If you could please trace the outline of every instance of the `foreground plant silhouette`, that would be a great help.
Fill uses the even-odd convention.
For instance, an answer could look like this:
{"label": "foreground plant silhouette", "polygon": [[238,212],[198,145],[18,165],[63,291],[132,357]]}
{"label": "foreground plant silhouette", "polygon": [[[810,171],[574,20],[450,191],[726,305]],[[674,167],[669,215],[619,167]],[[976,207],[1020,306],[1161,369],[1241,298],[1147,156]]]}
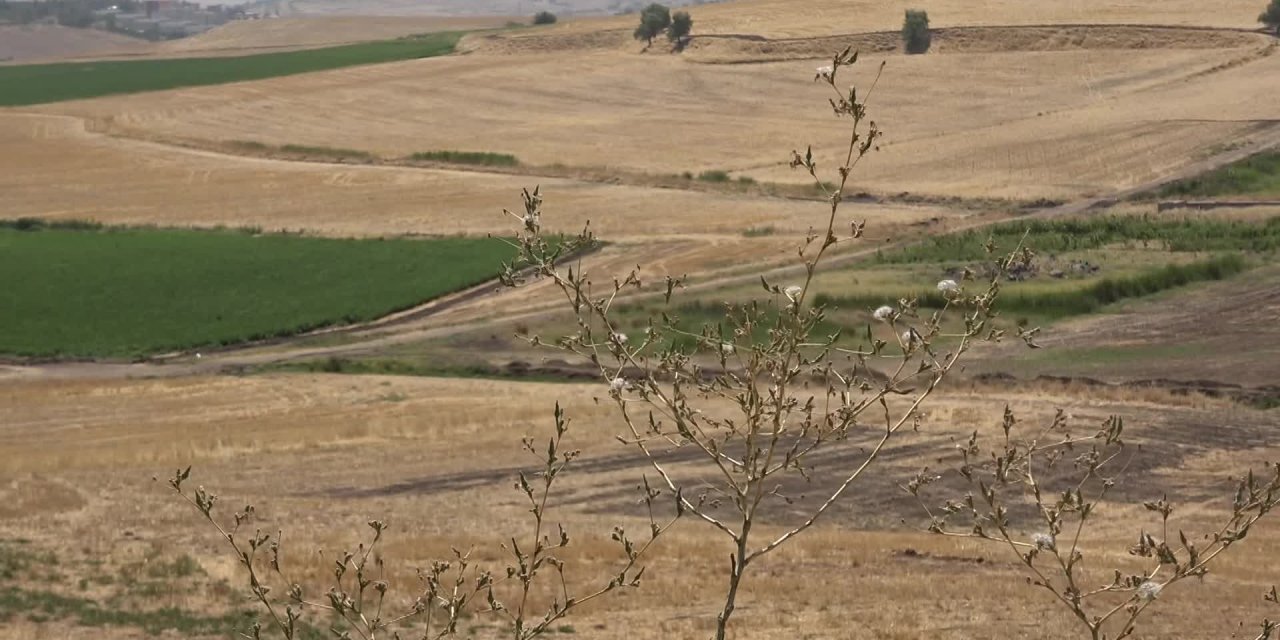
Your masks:
{"label": "foreground plant silhouette", "polygon": [[[772,299],[726,306],[724,321],[693,332],[667,312],[651,318],[643,335],[633,338],[620,330],[614,303],[625,290],[644,288],[639,269],[599,290],[587,274],[557,264],[562,255],[594,240],[586,229],[571,243],[553,243],[542,237],[542,197],[538,189],[524,194],[524,213],[507,213],[523,224],[516,243],[521,259],[505,268],[503,282],[515,287],[532,278],[552,280],[576,317],[576,332],[547,341],[534,335],[530,341],[577,354],[596,364],[626,427],[620,439],[645,457],[670,492],[678,494],[683,509],[728,539],[732,546],[723,605],[717,616],[715,638],[725,639],[747,571],[760,559],[814,526],[864,476],[900,432],[920,419],[920,407],[953,369],[974,340],[1000,337],[989,325],[1003,272],[1031,255],[1020,248],[996,261],[995,275],[972,293],[965,289],[974,276],[937,283],[947,303],[933,314],[921,314],[911,299],[876,309],[872,317],[892,331],[892,341],[874,338],[870,326],[861,344],[849,345],[838,335],[816,335],[826,310],[810,303],[814,279],[831,248],[860,239],[864,224],[850,221],[847,232],[838,230],[839,214],[848,182],[859,162],[875,149],[882,132],[868,119],[867,100],[876,85],[860,96],[856,88],[840,89],[836,79],[857,62],[858,54],[847,49],[818,71],[815,80],[830,88],[834,115],[847,121],[849,134],[830,182],[825,182],[812,150],[792,153],[791,168],[804,170],[828,196],[830,205],[824,226],[810,232],[799,252],[798,278],[793,284],[760,280]],[[799,504],[784,488],[788,481],[817,484],[828,480],[834,487],[796,523],[774,518],[767,509],[775,503]],[[675,449],[693,449],[701,467],[679,475],[662,462]],[[847,456],[843,467],[827,464],[819,473],[810,461],[829,450]],[[669,306],[684,282],[667,276],[663,296]],[[874,436],[868,452],[861,453],[850,438]],[[757,528],[782,525],[783,533],[758,539]],[[817,381],[819,392],[808,390],[809,381]]]}
{"label": "foreground plant silhouette", "polygon": [[[641,483],[650,527],[641,541],[616,528],[611,536],[621,547],[620,567],[576,596],[567,583],[560,554],[571,538],[547,519],[557,481],[579,456],[563,444],[569,420],[557,405],[554,434],[544,448],[527,439],[523,446],[541,462],[538,474],[519,476],[516,486],[530,507],[529,537],[511,536],[503,548],[511,562],[496,572],[477,567],[467,552],[431,566],[407,610],[384,616],[388,587],[374,550],[388,527],[371,521],[372,541],[334,559],[335,584],[320,599],[309,599],[280,566],[280,534],[240,533],[254,517],[248,506],[224,526],[213,516],[214,497],[202,489],[186,490],[190,470],[178,472],[170,484],[216,527],[245,569],[251,591],[286,638],[296,638],[304,609],[325,611],[337,638],[400,638],[392,625],[419,619],[422,639],[454,636],[464,615],[499,616],[513,640],[540,636],[583,604],[620,589],[639,586],[644,556],[677,519],[687,516],[724,540],[730,556],[713,636],[727,638],[744,582],[761,559],[805,533],[851,494],[899,438],[920,426],[928,400],[975,342],[1003,338],[993,322],[1003,279],[1035,258],[1022,244],[1003,254],[990,241],[986,248],[994,267],[982,281],[967,269],[961,279],[937,282],[943,308],[927,313],[912,299],[891,301],[869,312],[867,330],[858,338],[820,332],[826,309],[813,303],[815,278],[832,249],[861,239],[865,223],[839,219],[845,191],[859,162],[875,150],[880,131],[867,115],[869,95],[837,84],[859,57],[847,49],[816,73],[815,81],[834,92],[829,106],[849,127],[829,180],[811,149],[792,153],[791,167],[805,171],[830,200],[823,224],[808,233],[791,281],[761,280],[765,299],[726,305],[723,321],[691,329],[673,309],[672,301],[683,293],[684,279],[664,276],[648,289],[639,268],[600,287],[581,269],[561,261],[596,242],[588,229],[571,238],[544,236],[541,190],[524,191],[524,212],[505,212],[521,225],[514,243],[521,257],[503,268],[501,280],[509,286],[548,281],[572,313],[575,328],[567,336],[526,336],[532,344],[574,353],[593,364],[620,416],[621,440],[655,474]],[[1125,638],[1163,588],[1207,570],[1207,564],[1243,537],[1278,502],[1280,476],[1262,483],[1249,474],[1240,484],[1231,519],[1200,550],[1183,537],[1178,544],[1144,533],[1133,553],[1154,563],[1143,575],[1116,574],[1113,582],[1092,591],[1081,586],[1079,536],[1117,478],[1108,473],[1124,451],[1122,421],[1113,418],[1090,438],[1016,439],[1017,419],[1007,413],[1004,447],[985,457],[976,436],[960,446],[959,476],[979,489],[931,509],[921,493],[939,478],[926,470],[905,486],[929,512],[932,532],[1001,541],[1022,559],[1036,587],[1050,591],[1081,621],[1091,640]],[[661,298],[667,309],[652,316],[640,334],[625,333],[617,302],[627,296]],[[1020,488],[1032,495],[1043,530],[1032,536],[1020,535],[1006,500]],[[1069,463],[1081,477],[1050,493],[1039,467]],[[816,487],[821,493],[813,503],[791,493],[792,486]],[[1173,508],[1162,499],[1148,506],[1167,521]],[[1017,337],[1033,347],[1037,329],[1018,329]],[[557,594],[545,608],[531,604],[549,589]],[[284,598],[273,595],[267,581],[284,584]],[[1093,605],[1106,596],[1114,599],[1099,613]],[[1266,621],[1260,639],[1269,639],[1275,625]],[[1057,420],[1045,433],[1064,429]],[[689,452],[673,464],[674,451]]]}
{"label": "foreground plant silhouette", "polygon": [[[1093,568],[1081,544],[1084,532],[1106,514],[1102,508],[1136,455],[1126,448],[1123,418],[1113,415],[1088,435],[1073,437],[1071,421],[1061,410],[1045,427],[1026,429],[1007,407],[1001,425],[1003,439],[990,449],[984,449],[977,432],[956,445],[956,466],[948,471],[970,489],[961,496],[944,500],[940,507],[929,507],[925,488],[945,479],[925,468],[902,488],[917,499],[931,520],[927,530],[937,534],[992,541],[1008,549],[1028,571],[1028,583],[1047,592],[1071,613],[1091,640],[1120,640],[1132,636],[1140,618],[1166,589],[1186,579],[1206,576],[1213,561],[1234,545],[1244,540],[1258,522],[1280,504],[1280,464],[1273,464],[1263,479],[1250,472],[1237,481],[1229,515],[1218,528],[1202,536],[1199,547],[1184,531],[1171,532],[1170,521],[1176,506],[1163,496],[1144,503],[1144,509],[1158,517],[1157,531],[1138,530],[1128,555],[1144,560],[1148,568],[1140,572],[1121,568],[1101,572],[1109,575],[1107,582],[1090,584],[1086,569]],[[1269,638],[1276,626],[1266,620],[1260,638]],[[1038,528],[1030,536],[1018,533],[1019,525]],[[1031,509],[1032,515],[1013,520],[1012,513]]]}

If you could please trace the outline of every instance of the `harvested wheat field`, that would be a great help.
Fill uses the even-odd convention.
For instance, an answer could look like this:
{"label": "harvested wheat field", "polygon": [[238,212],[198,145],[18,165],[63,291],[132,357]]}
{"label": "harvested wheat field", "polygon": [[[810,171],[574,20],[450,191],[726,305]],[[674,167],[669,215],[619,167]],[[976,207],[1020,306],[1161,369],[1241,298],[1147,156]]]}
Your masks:
{"label": "harvested wheat field", "polygon": [[[1062,3],[1026,2],[1019,0],[985,0],[979,3],[960,0],[930,0],[926,2],[859,0],[807,0],[800,11],[792,0],[738,0],[699,6],[692,10],[696,23],[695,33],[707,35],[751,34],[772,38],[805,38],[901,29],[904,10],[927,9],[934,27],[1006,25],[1105,24],[1139,24],[1248,29],[1255,28],[1260,5],[1248,0],[1225,0],[1211,4],[1186,0],[1165,1],[1157,7],[1141,0],[1080,0]],[[555,31],[566,34],[633,29],[632,18],[603,17],[577,20],[556,26]]]}
{"label": "harvested wheat field", "polygon": [[[254,83],[54,105],[41,110],[87,118],[93,127],[117,135],[194,143],[238,141],[360,150],[389,158],[442,149],[511,154],[531,166],[564,165],[603,172],[611,168],[651,174],[716,171],[772,182],[801,182],[806,177],[785,169],[788,151],[811,144],[820,152],[832,153],[838,125],[821,106],[828,93],[813,82],[813,61],[701,66],[679,57],[599,52],[521,55],[517,65],[507,55],[472,55],[348,69]],[[869,58],[855,73],[858,84],[869,86],[878,62],[887,62],[872,104],[872,115],[885,133],[880,152],[858,169],[855,187],[879,193],[911,192],[942,196],[1021,198],[1070,198],[1128,188],[1186,166],[1224,142],[1274,135],[1271,104],[1278,62],[1265,38],[1244,35],[1229,48],[1031,51]],[[554,78],[518,92],[532,78]]]}
{"label": "harvested wheat field", "polygon": [[[522,434],[542,440],[549,434],[551,404],[561,397],[573,421],[567,444],[584,452],[552,503],[551,516],[570,530],[570,588],[583,590],[610,572],[618,554],[607,533],[617,523],[637,533],[644,528],[631,489],[645,472],[642,462],[613,440],[612,407],[590,401],[603,387],[335,376],[276,376],[158,381],[15,383],[0,389],[0,411],[6,421],[0,448],[9,464],[0,479],[5,498],[0,523],[7,539],[24,538],[33,557],[56,557],[58,576],[37,587],[77,598],[76,581],[84,579],[95,596],[115,593],[122,609],[135,606],[149,587],[165,589],[159,603],[206,616],[220,616],[237,605],[223,581],[240,579],[212,531],[162,483],[175,466],[194,465],[193,480],[219,493],[230,510],[253,501],[262,527],[285,526],[287,568],[310,589],[320,589],[324,563],[309,554],[318,547],[333,551],[355,544],[368,518],[384,518],[391,526],[383,553],[396,561],[393,590],[408,585],[407,569],[450,554],[449,547],[471,548],[473,560],[492,567],[502,562],[495,531],[518,531],[526,515],[511,484],[515,473],[535,463],[515,442]],[[1082,397],[1062,393],[989,397],[957,392],[937,401],[920,433],[908,436],[885,460],[886,472],[859,488],[856,498],[824,525],[766,562],[747,585],[740,615],[752,638],[793,638],[797,627],[814,636],[979,638],[997,624],[1005,637],[1067,639],[1067,618],[1043,596],[1026,594],[1007,550],[913,533],[876,531],[883,520],[924,521],[893,485],[946,451],[948,435],[995,428],[1004,401],[1028,419],[1045,417],[1055,406],[1068,410],[1083,429],[1118,411],[1128,416],[1133,439],[1144,444],[1143,477],[1168,487],[1189,532],[1201,530],[1228,496],[1227,472],[1277,453],[1265,415],[1202,399]],[[684,521],[653,554],[643,587],[572,618],[570,628],[592,638],[700,637],[709,631],[720,549],[694,521]],[[1205,637],[1261,615],[1255,594],[1274,577],[1263,560],[1280,551],[1280,538],[1271,527],[1241,545],[1201,584],[1190,583],[1169,596],[1143,636],[1153,638]],[[1104,514],[1107,524],[1086,539],[1085,556],[1101,563],[1126,563],[1125,542],[1150,520],[1136,502],[1152,497],[1139,481]],[[22,638],[66,627],[19,624],[0,627],[0,638]],[[492,637],[494,621],[481,617],[465,623],[476,637]],[[148,566],[175,566],[179,561],[193,568],[163,581]],[[101,638],[133,637],[127,629],[106,626],[93,630]],[[479,455],[488,461],[482,470],[470,462]],[[6,541],[6,553],[25,549]]]}
{"label": "harvested wheat field", "polygon": [[[191,316],[192,351],[106,360],[51,348],[45,361],[0,352],[0,640],[228,638],[264,617],[223,537],[165,484],[177,470],[194,467],[185,487],[216,492],[221,523],[252,502],[256,506],[237,538],[282,530],[280,603],[296,581],[308,600],[329,601],[335,560],[370,537],[374,518],[391,526],[371,557],[390,592],[379,617],[411,608],[420,570],[460,553],[498,578],[497,597],[516,605],[508,551],[567,530],[562,583],[547,561],[528,600],[536,610],[630,578],[615,526],[639,542],[676,511],[663,472],[711,523],[687,512],[643,558],[643,583],[591,602],[546,629],[557,637],[652,639],[715,637],[728,580],[725,560],[801,525],[873,451],[883,454],[812,527],[748,566],[725,640],[1087,638],[1064,603],[1078,587],[1094,602],[1145,607],[1135,639],[1256,638],[1259,622],[1278,611],[1261,597],[1280,579],[1280,523],[1273,514],[1214,561],[1205,577],[1155,588],[1174,573],[1152,557],[1194,558],[1213,546],[1243,474],[1280,458],[1276,315],[1280,226],[1273,210],[1203,212],[1249,224],[1167,225],[1148,189],[1215,169],[1222,198],[1270,193],[1280,181],[1280,159],[1226,165],[1280,145],[1280,45],[1254,28],[1261,1],[929,0],[934,46],[925,56],[901,54],[904,3],[866,0],[736,0],[692,5],[693,38],[677,56],[662,35],[646,52],[632,36],[637,16],[570,16],[627,10],[627,2],[439,2],[298,0],[286,18],[231,24],[197,37],[143,48],[136,56],[223,56],[470,29],[453,54],[241,82],[0,109],[0,216],[5,239],[58,231],[110,252],[113,225],[246,228],[240,247],[273,230],[332,237],[463,236],[594,233],[601,240],[546,271],[591,282],[569,300],[535,269],[513,272],[514,291],[494,281],[436,294],[364,325],[350,319],[227,343],[199,342],[203,329],[245,311],[215,304]],[[1039,516],[1023,488],[1002,486],[1012,547],[928,533],[931,512],[987,513],[981,486],[963,481],[964,454],[980,473],[991,459],[1059,504],[1073,528],[1079,500],[1100,502],[1080,538]],[[884,138],[855,168],[843,201],[787,163],[812,144],[823,180],[834,180],[849,139],[814,71],[847,45],[864,54],[835,84],[856,84]],[[1044,332],[1025,335],[1014,317],[988,316],[980,280],[1040,276],[1040,268],[957,247],[970,236],[1008,243],[1033,238],[1058,248],[1041,280],[1007,288]],[[517,478],[539,470],[559,405],[570,419],[562,450],[579,451],[549,497],[546,522],[536,530]],[[223,289],[245,290],[251,277],[271,282],[272,309],[302,297],[358,298],[410,270],[343,289],[330,277],[304,292],[270,268],[240,268]],[[511,637],[480,597],[459,623],[463,638]],[[1046,442],[1065,433],[1082,439],[1038,451],[1034,478],[1002,444]],[[536,341],[583,330],[558,344],[619,360],[599,382],[588,361]],[[748,293],[766,301],[749,323],[720,322],[717,312]],[[977,346],[959,365],[949,352],[964,329],[1004,342]],[[506,28],[510,11],[524,21],[545,8],[565,18],[551,27]],[[336,618],[307,614],[297,639],[327,638]],[[649,409],[641,400],[689,389],[691,407]],[[1020,553],[1054,576],[1054,594],[1030,584]],[[1056,560],[1083,555],[1075,588],[1062,583]],[[926,337],[931,310],[957,306],[971,318],[951,318]],[[723,428],[724,443],[697,436],[740,408],[747,417]],[[609,309],[610,318],[575,326],[567,309]],[[1127,444],[1090,479],[1080,475],[1121,437]],[[818,254],[830,269],[808,286],[805,261]],[[526,216],[520,190],[538,186],[544,203]],[[180,310],[204,289],[161,291]],[[683,275],[690,285],[664,306],[659,294]],[[753,532],[738,550],[714,527]],[[837,301],[829,315],[807,315],[820,294]],[[899,288],[933,296],[929,304],[896,299]],[[73,325],[84,302],[56,300]],[[159,272],[188,267],[178,256],[155,260]],[[889,380],[894,361],[920,374]],[[647,317],[670,312],[707,328]],[[423,627],[402,623],[401,637],[423,637]],[[35,319],[32,342],[53,342]],[[649,512],[643,484],[660,489]],[[781,474],[745,478],[760,464]],[[864,391],[885,399],[857,407]]]}
{"label": "harvested wheat field", "polygon": [[[0,114],[0,145],[12,152],[0,156],[0,198],[8,217],[39,216],[57,219],[91,219],[113,224],[154,224],[184,226],[246,226],[348,236],[400,234],[477,234],[509,232],[518,223],[501,212],[520,206],[520,189],[540,185],[547,196],[548,224],[562,232],[576,232],[586,225],[613,240],[675,236],[695,240],[699,235],[740,237],[743,228],[776,226],[796,235],[820,221],[823,205],[810,201],[744,197],[703,192],[608,185],[526,176],[392,167],[348,166],[234,157],[87,133],[77,119],[57,117]],[[938,207],[888,205],[869,207],[859,214],[893,226],[914,224],[949,214]],[[654,215],[649,208],[658,199],[666,213]],[[191,197],[177,202],[172,198],[176,187]]]}
{"label": "harvested wheat field", "polygon": [[71,28],[52,25],[0,25],[0,64],[39,61],[62,57],[122,55],[149,49],[151,44],[145,41],[104,31]]}
{"label": "harvested wheat field", "polygon": [[467,18],[441,17],[384,17],[361,15],[347,16],[290,16],[267,20],[235,21],[196,36],[164,43],[158,47],[157,55],[226,50],[246,51],[279,48],[315,47],[387,39],[440,31],[489,29],[503,26],[508,19],[482,16]]}

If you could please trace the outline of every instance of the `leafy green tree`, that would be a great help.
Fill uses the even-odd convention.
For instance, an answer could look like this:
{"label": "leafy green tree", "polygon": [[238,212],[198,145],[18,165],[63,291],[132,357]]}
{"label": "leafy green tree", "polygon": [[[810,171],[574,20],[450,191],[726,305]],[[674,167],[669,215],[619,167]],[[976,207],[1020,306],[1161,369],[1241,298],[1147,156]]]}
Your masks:
{"label": "leafy green tree", "polygon": [[555,14],[548,11],[541,11],[534,16],[533,21],[533,25],[544,25],[555,24],[557,21],[557,17]]}
{"label": "leafy green tree", "polygon": [[1275,30],[1277,35],[1280,36],[1280,0],[1272,0],[1266,10],[1259,16],[1258,21],[1265,24],[1269,27]]}
{"label": "leafy green tree", "polygon": [[906,10],[902,33],[905,49],[908,54],[923,54],[929,50],[931,43],[931,34],[929,28],[929,19],[926,11],[920,10]]}
{"label": "leafy green tree", "polygon": [[[693,22],[689,12],[680,11],[675,13],[671,19],[671,23],[667,29],[667,35],[670,41],[677,42],[689,35],[691,32]],[[1280,2],[1280,0],[1275,1]]]}
{"label": "leafy green tree", "polygon": [[640,12],[640,24],[634,33],[634,37],[638,40],[645,40],[651,46],[653,40],[669,28],[672,22],[669,8],[662,4],[652,3]]}

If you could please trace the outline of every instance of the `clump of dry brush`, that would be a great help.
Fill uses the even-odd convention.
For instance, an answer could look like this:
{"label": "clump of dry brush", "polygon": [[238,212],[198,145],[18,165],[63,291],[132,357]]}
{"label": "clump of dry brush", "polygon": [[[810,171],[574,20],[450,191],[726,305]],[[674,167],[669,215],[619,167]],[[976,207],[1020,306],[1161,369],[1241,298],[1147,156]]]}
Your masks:
{"label": "clump of dry brush", "polygon": [[[812,302],[815,279],[832,250],[860,240],[865,224],[840,217],[846,189],[859,163],[876,149],[881,132],[867,114],[875,83],[864,93],[841,84],[859,58],[847,49],[817,71],[814,80],[830,90],[833,115],[846,121],[848,133],[833,168],[821,167],[811,148],[792,154],[791,167],[806,172],[829,197],[828,212],[800,246],[793,280],[761,280],[764,297],[724,306],[723,320],[692,331],[681,322],[671,303],[682,294],[686,279],[662,275],[651,289],[639,269],[602,284],[562,259],[596,241],[588,229],[570,238],[543,235],[543,197],[538,189],[524,192],[524,212],[508,212],[521,226],[514,242],[519,257],[501,272],[505,285],[548,280],[576,321],[571,334],[551,337],[527,336],[531,343],[576,354],[593,364],[619,416],[618,439],[652,469],[641,485],[650,525],[640,540],[617,528],[610,534],[621,549],[618,570],[579,595],[567,583],[558,553],[570,544],[570,535],[547,519],[556,482],[578,457],[563,444],[569,420],[557,406],[554,433],[544,447],[523,443],[542,462],[538,473],[517,478],[517,488],[530,505],[531,530],[503,545],[510,562],[500,569],[480,568],[463,552],[420,572],[421,588],[408,597],[390,598],[381,558],[374,551],[387,526],[372,520],[370,541],[332,559],[333,587],[315,596],[289,580],[280,558],[280,533],[247,532],[254,510],[248,506],[223,526],[214,515],[215,498],[203,489],[186,490],[189,470],[177,473],[170,485],[216,526],[245,570],[249,588],[286,639],[296,637],[305,611],[325,611],[324,621],[338,638],[399,638],[401,623],[417,619],[416,638],[453,636],[466,615],[495,615],[516,640],[539,636],[586,602],[641,583],[643,557],[680,518],[692,519],[733,549],[724,576],[723,604],[715,615],[715,638],[727,637],[744,582],[760,559],[804,534],[878,469],[877,462],[905,433],[919,428],[927,401],[974,343],[1005,337],[993,323],[1005,274],[1034,260],[1030,247],[1018,246],[1003,254],[988,246],[997,268],[984,279],[971,272],[936,284],[946,304],[929,312],[910,299],[891,301],[873,311],[864,336],[821,333],[826,310]],[[928,511],[933,532],[999,541],[1020,557],[1036,587],[1051,593],[1073,613],[1092,640],[1126,637],[1163,590],[1189,577],[1203,575],[1213,559],[1235,544],[1280,500],[1280,466],[1274,480],[1243,479],[1228,523],[1198,547],[1186,538],[1143,532],[1132,553],[1152,563],[1141,575],[1118,572],[1105,586],[1085,587],[1079,571],[1086,559],[1077,542],[1119,477],[1109,473],[1123,458],[1122,424],[1117,417],[1086,438],[1067,435],[1061,418],[1032,439],[1015,438],[1016,418],[1005,415],[1003,445],[986,452],[975,437],[959,445],[957,474],[975,488],[961,497],[930,508],[923,491],[939,477],[925,470],[905,487]],[[665,305],[636,336],[623,331],[617,302],[627,296],[660,298]],[[1015,529],[1007,502],[1018,490],[1031,495],[1042,526],[1029,538]],[[530,604],[539,585],[558,594],[545,609]],[[825,488],[813,502],[790,494],[793,486]],[[1045,472],[1065,467],[1077,474],[1071,483],[1058,474],[1048,483]],[[1167,522],[1173,507],[1159,500],[1148,505]],[[814,460],[834,452],[842,463],[816,466]],[[1031,345],[1036,331],[1019,329],[1016,336]],[[686,454],[679,465],[669,464],[677,450]],[[1268,622],[1260,638],[1268,638],[1275,626]]]}

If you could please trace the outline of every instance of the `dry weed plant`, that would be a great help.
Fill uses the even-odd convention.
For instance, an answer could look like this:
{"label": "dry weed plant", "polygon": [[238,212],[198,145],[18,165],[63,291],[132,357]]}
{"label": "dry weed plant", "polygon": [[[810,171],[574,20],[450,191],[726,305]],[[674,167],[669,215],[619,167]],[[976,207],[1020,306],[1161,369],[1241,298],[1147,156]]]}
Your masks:
{"label": "dry weed plant", "polygon": [[[830,88],[832,113],[847,122],[849,134],[828,182],[811,149],[792,153],[791,167],[805,171],[829,197],[829,213],[798,249],[800,273],[795,282],[760,281],[768,296],[742,304],[726,304],[723,321],[694,330],[684,326],[671,304],[682,292],[685,279],[666,276],[656,285],[667,310],[654,313],[641,335],[624,333],[615,305],[625,292],[649,292],[638,268],[602,287],[565,259],[597,242],[588,228],[574,237],[544,236],[541,192],[524,191],[524,213],[505,212],[522,226],[513,243],[520,256],[502,269],[502,283],[515,287],[532,280],[551,281],[576,319],[573,333],[549,339],[525,335],[534,344],[577,354],[593,363],[620,417],[619,441],[636,452],[654,475],[641,481],[650,528],[636,541],[619,527],[611,534],[622,550],[619,569],[577,595],[568,583],[560,554],[570,543],[570,535],[547,518],[556,482],[579,456],[563,444],[569,421],[557,405],[554,432],[543,448],[526,439],[523,444],[541,462],[537,474],[521,474],[515,486],[529,503],[531,531],[502,545],[510,564],[497,571],[477,567],[466,551],[419,572],[420,586],[409,595],[393,597],[378,546],[388,526],[371,521],[372,539],[332,559],[333,586],[315,597],[287,577],[281,550],[281,533],[248,532],[255,510],[247,506],[222,525],[214,510],[216,498],[204,489],[187,490],[190,469],[177,472],[169,484],[215,527],[243,568],[251,591],[285,639],[299,638],[304,611],[318,612],[337,638],[401,638],[407,622],[422,640],[454,636],[465,616],[496,616],[515,640],[538,637],[583,604],[620,589],[640,586],[644,554],[682,516],[699,522],[731,548],[714,638],[727,638],[744,581],[760,560],[810,529],[865,478],[894,441],[920,426],[923,406],[975,342],[1003,338],[992,322],[1005,274],[1032,261],[1032,251],[1020,245],[1005,255],[989,244],[997,268],[984,279],[967,270],[961,280],[936,283],[947,304],[928,313],[906,298],[873,310],[873,325],[855,340],[819,332],[826,312],[811,302],[810,287],[830,250],[861,238],[865,223],[839,218],[846,187],[859,162],[874,150],[882,133],[868,117],[867,100],[874,90],[841,89],[837,79],[859,60],[847,49],[817,71],[814,81]],[[1161,590],[1188,577],[1205,575],[1209,562],[1237,542],[1280,500],[1280,465],[1275,478],[1261,483],[1251,474],[1240,483],[1232,517],[1199,549],[1183,536],[1171,543],[1167,526],[1172,507],[1162,499],[1147,506],[1163,518],[1159,537],[1144,531],[1131,552],[1153,564],[1141,575],[1116,572],[1113,582],[1091,589],[1082,585],[1080,535],[1119,476],[1110,470],[1125,460],[1121,420],[1113,419],[1088,438],[1066,436],[1062,417],[1031,441],[1014,439],[1015,417],[1006,413],[1004,446],[985,458],[976,435],[960,445],[959,475],[978,489],[930,512],[933,532],[1001,541],[1023,560],[1033,584],[1050,592],[1074,613],[1093,640],[1126,638]],[[1007,501],[1019,490],[1032,495],[1044,531],[1031,537],[1016,532]],[[905,488],[929,509],[921,492],[939,477],[924,471]],[[819,487],[818,499],[810,503],[787,487]],[[1034,348],[1035,328],[1016,335]],[[1276,626],[1266,621],[1260,639],[1269,639]],[[259,639],[264,629],[256,624],[244,637]]]}
{"label": "dry weed plant", "polygon": [[[217,496],[200,487],[190,490],[184,488],[192,469],[178,470],[168,485],[216,529],[246,573],[250,593],[265,609],[272,625],[288,640],[299,638],[311,623],[302,619],[306,610],[328,615],[325,621],[332,636],[344,640],[378,638],[436,640],[457,635],[459,621],[474,615],[492,614],[502,618],[513,640],[529,640],[550,631],[576,608],[621,588],[638,588],[644,569],[638,565],[643,554],[678,519],[679,512],[662,524],[655,518],[654,501],[661,494],[644,484],[642,500],[647,506],[651,524],[644,542],[633,540],[622,527],[614,527],[610,537],[622,550],[621,568],[582,595],[573,595],[565,575],[565,562],[555,554],[570,546],[570,536],[563,526],[550,523],[546,517],[554,485],[579,454],[562,446],[570,422],[558,404],[554,409],[555,429],[544,449],[528,437],[521,442],[524,449],[541,463],[537,473],[519,473],[515,487],[529,502],[531,529],[527,538],[515,533],[501,546],[510,563],[497,573],[474,566],[469,554],[455,549],[452,560],[433,562],[429,568],[417,570],[420,586],[399,601],[409,603],[396,610],[397,599],[387,578],[385,561],[376,549],[388,527],[382,520],[370,520],[371,540],[332,558],[333,585],[317,599],[305,593],[301,584],[290,579],[281,561],[283,532],[246,531],[256,512],[252,504],[233,514],[226,525],[214,515]],[[538,590],[554,592],[550,605],[537,605]],[[244,637],[261,640],[264,627],[256,622]],[[283,588],[284,596],[273,595],[273,583]]]}
{"label": "dry weed plant", "polygon": [[[530,342],[578,354],[596,365],[625,426],[619,440],[643,456],[682,509],[732,543],[723,605],[717,615],[715,638],[725,639],[743,581],[754,563],[813,526],[865,475],[901,430],[917,425],[921,407],[975,340],[1001,337],[990,325],[1003,274],[1032,255],[1021,247],[996,261],[1000,268],[973,294],[965,288],[976,276],[967,272],[961,283],[946,279],[936,285],[947,301],[943,309],[922,315],[912,299],[875,309],[873,317],[893,330],[893,342],[875,339],[870,326],[858,347],[846,347],[839,334],[818,335],[825,309],[809,302],[811,285],[824,257],[835,246],[859,240],[865,223],[850,222],[846,233],[839,215],[847,184],[859,162],[875,149],[882,132],[868,116],[867,101],[875,86],[860,96],[856,87],[843,91],[836,82],[843,70],[857,63],[858,53],[844,50],[814,76],[834,93],[829,102],[835,116],[848,122],[849,138],[830,182],[824,182],[811,149],[792,153],[791,168],[805,170],[831,201],[825,225],[810,232],[798,252],[804,271],[795,283],[761,282],[770,299],[726,306],[723,322],[695,331],[685,328],[676,315],[664,312],[651,316],[643,335],[632,337],[620,330],[613,305],[625,290],[644,288],[639,268],[599,290],[582,270],[560,266],[561,257],[594,241],[588,229],[566,242],[549,241],[542,233],[542,198],[538,190],[524,193],[524,213],[506,212],[523,224],[515,244],[521,259],[504,268],[503,281],[513,287],[531,278],[550,279],[563,295],[576,319],[576,332],[548,341],[533,335]],[[783,488],[789,481],[822,486],[821,480],[833,480],[834,487],[796,523],[779,522],[767,516],[770,503],[799,504]],[[853,449],[853,461],[844,468],[827,466],[818,471],[811,461],[824,452]],[[698,470],[676,473],[663,460],[676,450],[693,451]],[[664,299],[668,308],[685,281],[666,275]],[[848,442],[850,435],[875,435],[869,450]],[[760,539],[756,529],[781,525],[783,533]],[[734,409],[726,416],[708,406],[726,400]],[[946,330],[949,318],[962,316],[961,329]]]}
{"label": "dry weed plant", "polygon": [[[1237,481],[1229,515],[1219,527],[1197,538],[1170,527],[1175,505],[1164,496],[1142,504],[1157,519],[1151,531],[1140,527],[1127,551],[1142,568],[1089,566],[1082,538],[1088,527],[1107,515],[1104,506],[1140,453],[1126,447],[1123,418],[1114,415],[1083,435],[1072,435],[1071,419],[1061,410],[1044,427],[1023,429],[1016,415],[1006,407],[1001,425],[1003,439],[986,449],[977,432],[956,443],[955,467],[946,471],[968,489],[962,496],[944,500],[940,506],[931,507],[925,498],[928,487],[946,478],[925,468],[902,488],[917,499],[929,518],[928,531],[941,535],[980,539],[1002,545],[1026,567],[1028,584],[1046,592],[1068,610],[1090,640],[1121,640],[1134,634],[1141,616],[1168,588],[1187,579],[1206,576],[1214,559],[1243,540],[1262,518],[1280,504],[1280,464],[1273,464],[1262,479],[1251,470]],[[1270,638],[1277,625],[1265,620],[1260,639]],[[1037,527],[1031,534],[1023,532],[1027,526]],[[1275,602],[1274,588],[1266,598]]]}

